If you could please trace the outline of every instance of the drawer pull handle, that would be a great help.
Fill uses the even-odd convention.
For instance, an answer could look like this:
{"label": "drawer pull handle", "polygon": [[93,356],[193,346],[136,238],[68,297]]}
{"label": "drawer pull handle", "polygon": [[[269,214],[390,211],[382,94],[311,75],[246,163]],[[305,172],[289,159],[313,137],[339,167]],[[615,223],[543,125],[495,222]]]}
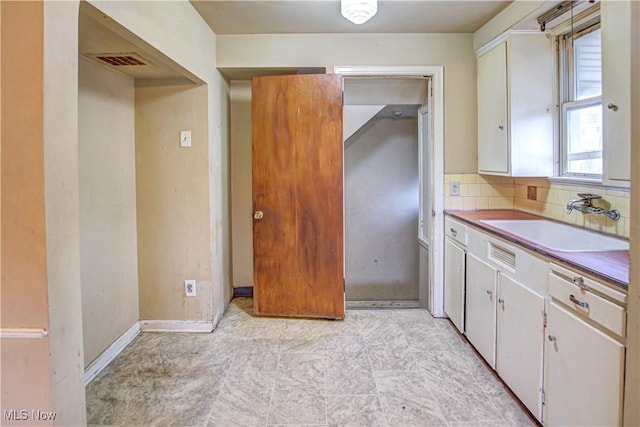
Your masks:
{"label": "drawer pull handle", "polygon": [[556,341],[556,337],[552,335],[548,335],[548,338],[550,342],[554,342]]}
{"label": "drawer pull handle", "polygon": [[583,289],[587,289],[587,287],[584,282],[584,278],[580,276],[574,276],[572,280],[573,283]]}
{"label": "drawer pull handle", "polygon": [[454,237],[457,236],[457,230],[452,227],[453,228],[450,228],[451,233]]}
{"label": "drawer pull handle", "polygon": [[587,309],[589,308],[589,304],[586,302],[582,302],[577,299],[576,299],[574,295],[570,295],[569,298],[570,301],[580,307]]}

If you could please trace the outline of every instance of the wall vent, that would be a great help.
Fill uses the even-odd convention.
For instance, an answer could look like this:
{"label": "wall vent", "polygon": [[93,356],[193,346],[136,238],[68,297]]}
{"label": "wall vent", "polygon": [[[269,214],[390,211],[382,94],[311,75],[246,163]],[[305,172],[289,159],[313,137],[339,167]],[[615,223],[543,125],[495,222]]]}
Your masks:
{"label": "wall vent", "polygon": [[88,57],[100,62],[116,68],[134,66],[143,66],[152,65],[152,63],[148,60],[136,53],[83,53],[84,56]]}
{"label": "wall vent", "polygon": [[488,258],[493,261],[503,266],[508,268],[515,273],[516,257],[515,253],[504,248],[494,244],[490,242],[489,245]]}

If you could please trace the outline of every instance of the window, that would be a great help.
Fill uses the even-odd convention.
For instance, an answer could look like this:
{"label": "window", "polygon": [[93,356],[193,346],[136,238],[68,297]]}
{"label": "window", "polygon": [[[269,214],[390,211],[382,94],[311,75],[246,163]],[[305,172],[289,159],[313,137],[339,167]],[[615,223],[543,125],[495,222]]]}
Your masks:
{"label": "window", "polygon": [[561,111],[560,175],[567,177],[602,179],[602,98],[601,45],[601,31],[599,22],[559,37],[561,73],[560,80]]}

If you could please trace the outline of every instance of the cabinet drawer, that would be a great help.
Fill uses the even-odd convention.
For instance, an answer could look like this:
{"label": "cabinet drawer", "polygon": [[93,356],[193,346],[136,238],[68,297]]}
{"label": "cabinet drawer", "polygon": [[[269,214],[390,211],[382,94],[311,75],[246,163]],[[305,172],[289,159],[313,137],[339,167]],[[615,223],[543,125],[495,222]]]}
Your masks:
{"label": "cabinet drawer", "polygon": [[572,311],[581,315],[595,322],[619,336],[624,337],[626,329],[626,314],[624,308],[596,295],[558,275],[553,271],[549,271],[549,294],[555,299],[569,307]]}
{"label": "cabinet drawer", "polygon": [[465,246],[467,245],[467,226],[447,216],[445,218],[445,235]]}

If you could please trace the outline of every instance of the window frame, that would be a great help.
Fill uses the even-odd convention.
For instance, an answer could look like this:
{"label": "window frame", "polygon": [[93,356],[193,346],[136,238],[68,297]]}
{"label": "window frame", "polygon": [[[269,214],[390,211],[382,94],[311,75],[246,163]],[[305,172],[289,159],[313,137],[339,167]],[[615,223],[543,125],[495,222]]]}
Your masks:
{"label": "window frame", "polygon": [[[603,183],[603,173],[596,174],[568,172],[568,163],[569,159],[568,148],[568,110],[573,109],[590,107],[596,105],[602,105],[602,94],[584,99],[575,100],[576,83],[575,81],[574,40],[590,33],[601,29],[600,18],[599,14],[574,29],[562,33],[557,36],[558,49],[557,49],[559,69],[558,74],[559,115],[558,119],[559,127],[559,159],[557,178],[566,179],[586,180]],[[598,153],[602,162],[603,156],[604,140],[600,150],[586,153],[583,158],[596,158],[593,153]]]}

